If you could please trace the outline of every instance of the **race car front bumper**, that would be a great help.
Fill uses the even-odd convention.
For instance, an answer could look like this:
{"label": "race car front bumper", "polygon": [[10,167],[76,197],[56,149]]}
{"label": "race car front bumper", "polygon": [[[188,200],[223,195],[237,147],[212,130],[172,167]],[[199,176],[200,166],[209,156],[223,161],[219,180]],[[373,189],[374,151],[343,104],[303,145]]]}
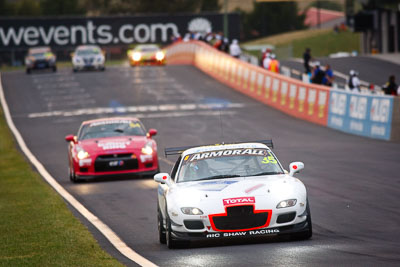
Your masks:
{"label": "race car front bumper", "polygon": [[198,240],[221,239],[237,238],[263,236],[280,236],[303,232],[308,231],[309,227],[307,220],[303,222],[299,223],[285,226],[270,228],[259,229],[247,231],[229,232],[210,232],[206,231],[201,233],[185,232],[177,232],[173,231],[171,234],[174,239],[181,240],[194,241]]}

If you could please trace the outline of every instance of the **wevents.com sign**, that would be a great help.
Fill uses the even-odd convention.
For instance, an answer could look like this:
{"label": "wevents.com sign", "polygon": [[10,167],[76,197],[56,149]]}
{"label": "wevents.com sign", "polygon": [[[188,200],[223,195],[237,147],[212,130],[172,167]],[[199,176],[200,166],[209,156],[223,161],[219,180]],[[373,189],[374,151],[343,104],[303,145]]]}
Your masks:
{"label": "wevents.com sign", "polygon": [[[171,36],[178,34],[183,35],[189,31],[198,32],[204,32],[211,31],[216,32],[223,31],[223,14],[200,14],[198,15],[151,16],[128,16],[106,17],[90,17],[56,18],[0,19],[0,49],[19,48],[44,45],[55,46],[72,46],[82,44],[115,45],[137,43],[164,43],[169,42]],[[239,38],[239,15],[235,13],[229,15],[229,35],[230,39]]]}

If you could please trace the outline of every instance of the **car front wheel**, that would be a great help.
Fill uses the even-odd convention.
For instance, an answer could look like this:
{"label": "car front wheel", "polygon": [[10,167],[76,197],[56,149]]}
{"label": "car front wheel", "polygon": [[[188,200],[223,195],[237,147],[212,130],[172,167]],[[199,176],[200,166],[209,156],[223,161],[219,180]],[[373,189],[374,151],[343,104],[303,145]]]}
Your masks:
{"label": "car front wheel", "polygon": [[305,231],[297,233],[291,235],[291,238],[294,240],[306,240],[311,238],[312,236],[312,224],[310,208],[308,200],[307,201],[307,209],[306,207],[307,215],[307,228]]}
{"label": "car front wheel", "polygon": [[163,218],[161,213],[159,209],[158,210],[158,226],[159,238],[159,242],[162,244],[166,244],[166,231],[163,224]]}

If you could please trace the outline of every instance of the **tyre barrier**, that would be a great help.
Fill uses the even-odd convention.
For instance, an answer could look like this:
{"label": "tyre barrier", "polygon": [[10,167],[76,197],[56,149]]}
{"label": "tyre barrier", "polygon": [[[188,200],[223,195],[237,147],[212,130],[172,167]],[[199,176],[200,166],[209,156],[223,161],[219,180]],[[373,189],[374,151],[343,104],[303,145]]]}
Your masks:
{"label": "tyre barrier", "polygon": [[398,97],[375,95],[369,95],[334,89],[325,86],[307,83],[279,74],[268,71],[260,67],[241,61],[202,42],[196,41],[174,43],[166,48],[166,58],[167,64],[192,64],[210,76],[238,91],[294,117],[348,133],[372,138],[396,141],[400,141],[400,102]]}

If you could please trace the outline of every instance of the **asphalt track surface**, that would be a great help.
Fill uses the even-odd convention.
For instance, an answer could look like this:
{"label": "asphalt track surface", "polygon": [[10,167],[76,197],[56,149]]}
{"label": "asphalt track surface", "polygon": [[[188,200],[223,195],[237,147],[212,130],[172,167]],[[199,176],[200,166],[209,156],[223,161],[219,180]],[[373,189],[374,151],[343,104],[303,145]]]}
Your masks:
{"label": "asphalt track surface", "polygon": [[[331,68],[335,71],[337,71],[345,75],[349,75],[350,70],[356,70],[359,74],[359,79],[375,85],[382,86],[387,82],[390,75],[395,75],[397,80],[398,85],[400,78],[399,74],[400,72],[400,64],[394,64],[394,63],[375,58],[364,56],[357,56],[359,57],[329,58],[321,58],[315,59],[321,62],[321,66],[325,66],[325,64],[330,64]],[[302,62],[298,62],[287,60],[281,62],[281,65],[300,71],[302,74],[304,71],[304,66]],[[347,81],[339,77],[335,77],[336,82],[342,84],[346,84]]]}
{"label": "asphalt track surface", "polygon": [[[78,200],[105,223],[136,252],[160,266],[371,266],[398,266],[400,262],[400,177],[398,169],[400,165],[400,144],[354,136],[295,119],[249,98],[219,83],[191,66],[139,67],[117,66],[102,72],[83,72],[75,74],[66,68],[56,73],[36,73],[28,76],[23,72],[4,73],[2,77],[4,91],[14,121],[30,149],[55,179]],[[147,128],[156,128],[161,167],[161,171],[170,171],[173,158],[164,159],[162,151],[165,147],[272,138],[276,147],[274,151],[286,168],[290,162],[300,160],[305,163],[305,169],[298,176],[307,186],[313,221],[314,234],[311,240],[299,241],[271,238],[252,240],[216,241],[194,243],[190,248],[170,250],[164,245],[158,243],[156,219],[156,183],[151,179],[137,179],[103,180],[73,184],[69,181],[67,173],[67,147],[64,136],[76,132],[82,120],[122,114],[109,112],[109,106],[122,112],[124,107],[136,107],[136,112],[123,113],[140,117]],[[75,214],[90,230],[103,248],[123,263],[131,267],[137,265],[125,258],[93,227],[72,209]],[[204,103],[225,103],[227,107],[222,109],[209,109]],[[176,108],[175,104],[189,104],[184,108]]]}

